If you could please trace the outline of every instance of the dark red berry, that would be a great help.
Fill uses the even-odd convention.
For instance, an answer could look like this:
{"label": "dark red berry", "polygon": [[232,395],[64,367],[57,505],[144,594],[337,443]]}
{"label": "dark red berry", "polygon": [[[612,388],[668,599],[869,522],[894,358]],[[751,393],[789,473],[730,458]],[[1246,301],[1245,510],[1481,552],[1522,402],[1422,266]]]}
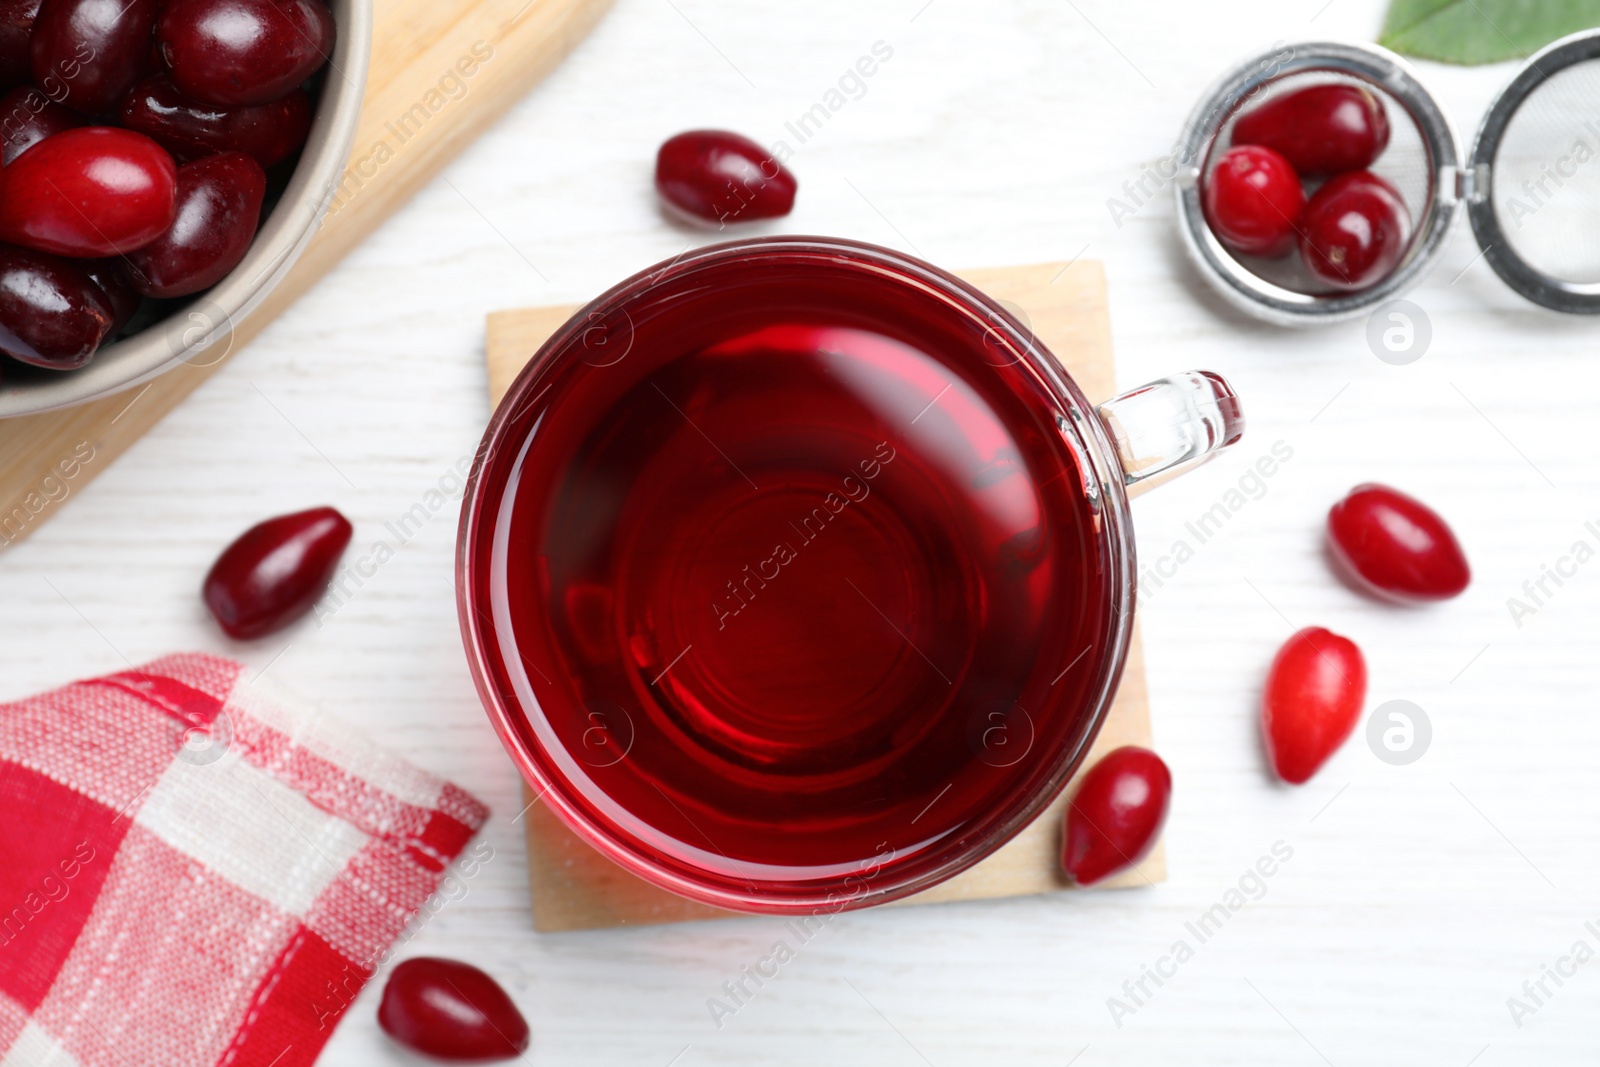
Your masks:
{"label": "dark red berry", "polygon": [[1391,132],[1385,108],[1373,90],[1351,84],[1329,83],[1284,93],[1242,114],[1232,129],[1232,143],[1265,146],[1281,154],[1303,178],[1319,177],[1369,167],[1386,148]]}
{"label": "dark red berry", "polygon": [[43,0],[32,33],[30,49],[33,82],[52,99],[88,115],[100,115],[113,111],[124,94],[140,78],[144,70],[159,0]]}
{"label": "dark red berry", "polygon": [[49,369],[72,370],[87,364],[113,325],[114,313],[111,301],[80,264],[64,258],[16,246],[0,245],[0,350],[21,361]]}
{"label": "dark red berry", "polygon": [[1113,750],[1085,773],[1066,813],[1063,867],[1077,885],[1090,885],[1140,862],[1151,850],[1167,817],[1171,792],[1171,773],[1162,759],[1153,751],[1132,745]]}
{"label": "dark red berry", "polygon": [[50,100],[39,90],[31,86],[20,86],[0,97],[0,165],[8,165],[21,153],[51,135],[86,125],[88,121],[82,114]]}
{"label": "dark red berry", "polygon": [[28,82],[32,75],[30,42],[32,29],[40,7],[41,0],[0,0],[0,85],[12,86]]}
{"label": "dark red berry", "polygon": [[327,61],[334,45],[335,27],[331,12],[321,0],[169,0],[158,22],[155,35],[174,84],[193,101],[224,107],[252,106],[267,103],[291,92]]}
{"label": "dark red berry", "polygon": [[656,188],[668,204],[698,219],[721,223],[741,222],[783,216],[791,211],[797,189],[796,179],[769,152],[748,138],[727,131],[699,130],[676,134],[659,148],[655,177]]}
{"label": "dark red berry", "polygon": [[1246,255],[1279,256],[1288,253],[1294,245],[1305,200],[1299,176],[1284,158],[1273,150],[1256,146],[1240,146],[1225,151],[1213,169],[1203,188],[1203,204],[1207,222],[1220,241],[1230,250]]}
{"label": "dark red berry", "polygon": [[208,572],[203,585],[203,597],[214,618],[229,636],[240,639],[259,637],[286,626],[309,610],[326,588],[354,531],[346,518],[329,506],[271,518],[249,529],[225,549]]}
{"label": "dark red berry", "polygon": [[1293,635],[1277,654],[1269,672],[1262,705],[1262,730],[1273,771],[1284,781],[1298,785],[1308,780],[1347,739],[1358,721],[1366,694],[1367,674],[1364,658],[1354,642],[1321,628],[1306,628]]}
{"label": "dark red berry", "polygon": [[1471,574],[1465,555],[1448,525],[1436,512],[1417,500],[1391,488],[1371,483],[1357,486],[1330,510],[1328,518],[1329,547],[1334,558],[1354,584],[1373,595],[1405,603],[1436,601],[1458,596],[1469,585]]}
{"label": "dark red berry", "polygon": [[490,976],[476,967],[443,958],[417,957],[398,964],[385,986],[378,1013],[379,1026],[393,1039],[414,1050],[439,1059],[462,1062],[502,1059],[521,1055],[528,1047],[530,1034],[527,1023],[503,988]]}
{"label": "dark red berry", "polygon": [[176,167],[170,155],[156,143],[136,132],[108,127],[87,127],[57,133],[22,154],[0,172],[0,240],[68,256],[95,258],[130,252],[154,241],[171,225],[175,213]]}
{"label": "dark red berry", "polygon": [[1312,197],[1302,215],[1300,249],[1305,265],[1317,278],[1343,289],[1363,288],[1379,282],[1396,268],[1404,253],[1411,234],[1411,217],[1401,196],[1386,180],[1366,170],[1341,174],[1327,181]]}
{"label": "dark red berry", "polygon": [[232,152],[209,156],[177,169],[176,215],[172,226],[154,242],[128,255],[129,275],[135,287],[146,296],[169,298],[193,294],[216,283],[238,264],[250,247],[257,228],[267,180],[259,164],[247,154]]}
{"label": "dark red berry", "polygon": [[101,260],[81,261],[83,269],[107,297],[113,312],[112,324],[107,337],[114,337],[130,320],[140,305],[141,295],[134,287],[128,273],[126,260],[120,257]]}
{"label": "dark red berry", "polygon": [[240,151],[251,156],[265,169],[287,158],[304,144],[311,122],[312,111],[309,96],[299,88],[276,100],[261,105],[227,108],[197,103],[184,96],[166,75],[158,75],[137,85],[124,100],[120,112],[122,125],[150,136],[183,162],[219,152]]}

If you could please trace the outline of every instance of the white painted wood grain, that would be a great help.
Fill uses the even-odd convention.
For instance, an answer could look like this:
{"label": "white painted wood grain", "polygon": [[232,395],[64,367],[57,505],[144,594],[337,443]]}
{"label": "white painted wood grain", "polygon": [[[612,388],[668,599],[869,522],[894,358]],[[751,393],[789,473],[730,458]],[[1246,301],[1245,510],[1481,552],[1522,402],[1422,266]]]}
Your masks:
{"label": "white painted wood grain", "polygon": [[[1501,289],[1463,230],[1414,299],[1433,319],[1433,349],[1415,366],[1389,367],[1369,354],[1360,324],[1294,334],[1245,322],[1206,294],[1182,258],[1165,197],[1115,227],[1105,201],[1165,151],[1198,92],[1239,53],[1310,35],[1372,39],[1382,16],[1378,1],[1118,4],[1105,0],[911,0],[752,5],[725,0],[624,0],[575,57],[313,293],[27,542],[0,558],[2,697],[186,647],[239,654],[425,765],[471,786],[497,809],[486,835],[498,855],[405,949],[470,958],[501,977],[533,1020],[536,1064],[1082,1064],[1547,1064],[1593,1062],[1600,962],[1583,967],[1518,1029],[1505,1004],[1600,918],[1595,649],[1600,646],[1600,562],[1589,563],[1519,630],[1504,603],[1600,518],[1597,324],[1544,314]],[[256,645],[230,645],[205,621],[195,590],[215,550],[261,515],[331,501],[357,521],[357,547],[373,542],[473,447],[485,418],[481,315],[493,308],[579,300],[698,239],[660,218],[647,189],[655,145],[683,127],[723,125],[775,140],[880,39],[894,56],[792,161],[801,183],[798,212],[775,227],[877,240],[956,268],[1092,255],[1107,262],[1122,384],[1196,366],[1227,373],[1246,401],[1251,427],[1236,454],[1137,501],[1141,552],[1156,558],[1278,439],[1295,457],[1143,607],[1156,738],[1177,776],[1167,883],[1150,890],[840,916],[719,1030],[705,1002],[782,934],[773,920],[539,937],[529,928],[514,775],[477,706],[458,640],[450,585],[454,515],[438,514],[333,616]],[[1372,703],[1405,696],[1432,716],[1434,747],[1411,768],[1384,766],[1356,738],[1310,786],[1288,791],[1265,779],[1252,719],[1262,669],[1291,624],[1321,623],[1359,639],[1371,657]],[[1477,570],[1470,592],[1442,608],[1401,612],[1361,600],[1330,579],[1318,547],[1322,512],[1352,484],[1372,478],[1418,492],[1456,522]],[[324,1056],[328,1065],[405,1063],[375,1029],[376,987],[359,999]],[[1278,840],[1294,857],[1203,946],[1186,931]],[[1464,131],[1510,70],[1424,68]],[[1196,953],[1118,1028],[1105,1003],[1181,938]]]}

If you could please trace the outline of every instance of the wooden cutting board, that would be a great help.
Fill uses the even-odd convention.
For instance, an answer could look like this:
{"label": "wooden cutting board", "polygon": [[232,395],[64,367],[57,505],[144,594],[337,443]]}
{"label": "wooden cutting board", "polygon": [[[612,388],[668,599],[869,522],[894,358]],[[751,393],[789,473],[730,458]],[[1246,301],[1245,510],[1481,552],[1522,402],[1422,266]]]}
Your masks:
{"label": "wooden cutting board", "polygon": [[[583,842],[543,804],[532,803],[532,794],[525,791],[525,814],[534,926],[544,932],[725,918],[737,914],[680,898],[627,872]],[[1069,266],[1057,263],[964,272],[962,277],[1009,307],[1061,361],[1092,401],[1107,400],[1116,393],[1103,269],[1098,262],[1078,261]],[[1059,856],[1063,813],[1077,787],[1076,778],[1059,799],[1006,846],[954,879],[902,901],[900,905],[1032,895],[1071,888],[1061,874]],[[495,405],[542,343],[579,308],[570,306],[512,310],[488,316],[486,350],[491,401]],[[1127,744],[1152,744],[1141,643],[1136,627],[1120,688],[1084,768],[1112,749]],[[1142,865],[1102,884],[1106,888],[1143,886],[1165,879],[1164,851],[1159,843]]]}
{"label": "wooden cutting board", "polygon": [[[374,0],[374,28],[368,81],[350,163],[331,211],[293,271],[219,348],[235,353],[406,201],[540,79],[583,38],[610,5],[608,0]],[[75,488],[93,478],[211,374],[223,360],[207,367],[182,364],[144,386],[70,409],[0,422],[0,550],[28,536],[55,512],[46,478],[72,468]],[[467,92],[454,100],[440,95],[439,83],[465,56],[474,59]],[[428,122],[410,121],[398,134],[393,124],[420,105],[430,110]]]}

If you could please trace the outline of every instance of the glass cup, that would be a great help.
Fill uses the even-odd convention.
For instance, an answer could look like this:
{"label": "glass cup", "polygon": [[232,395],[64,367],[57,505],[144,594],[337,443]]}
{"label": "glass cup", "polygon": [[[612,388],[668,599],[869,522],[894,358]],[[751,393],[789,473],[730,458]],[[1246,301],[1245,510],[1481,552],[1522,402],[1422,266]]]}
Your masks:
{"label": "glass cup", "polygon": [[950,274],[894,251],[832,238],[775,236],[703,248],[630,278],[583,309],[547,341],[504,397],[484,437],[464,500],[458,547],[458,608],[478,691],[507,750],[531,787],[575,833],[627,870],[678,894],[725,909],[777,913],[860,907],[909,895],[957,874],[1000,847],[1051,803],[1089,750],[1115,693],[1131,635],[1135,566],[1127,487],[1198,462],[1237,441],[1244,426],[1237,398],[1219,375],[1196,371],[1150,383],[1095,408],[1037,339],[998,303]]}

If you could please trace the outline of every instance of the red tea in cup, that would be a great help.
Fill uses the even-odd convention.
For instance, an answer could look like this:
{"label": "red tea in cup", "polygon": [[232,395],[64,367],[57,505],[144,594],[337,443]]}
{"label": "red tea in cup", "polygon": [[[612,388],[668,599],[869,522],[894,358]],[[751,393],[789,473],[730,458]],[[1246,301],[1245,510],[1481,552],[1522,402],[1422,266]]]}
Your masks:
{"label": "red tea in cup", "polygon": [[765,910],[869,903],[930,885],[992,851],[1051,799],[1088,747],[1105,712],[1126,647],[1132,561],[1115,447],[1077,391],[1014,321],[955,280],[883,249],[818,239],[771,239],[708,250],[619,286],[555,335],[512,388],[490,428],[464,511],[461,547],[463,624],[486,702],[518,764],[564,819],[608,855],[657,883],[720,906]]}

